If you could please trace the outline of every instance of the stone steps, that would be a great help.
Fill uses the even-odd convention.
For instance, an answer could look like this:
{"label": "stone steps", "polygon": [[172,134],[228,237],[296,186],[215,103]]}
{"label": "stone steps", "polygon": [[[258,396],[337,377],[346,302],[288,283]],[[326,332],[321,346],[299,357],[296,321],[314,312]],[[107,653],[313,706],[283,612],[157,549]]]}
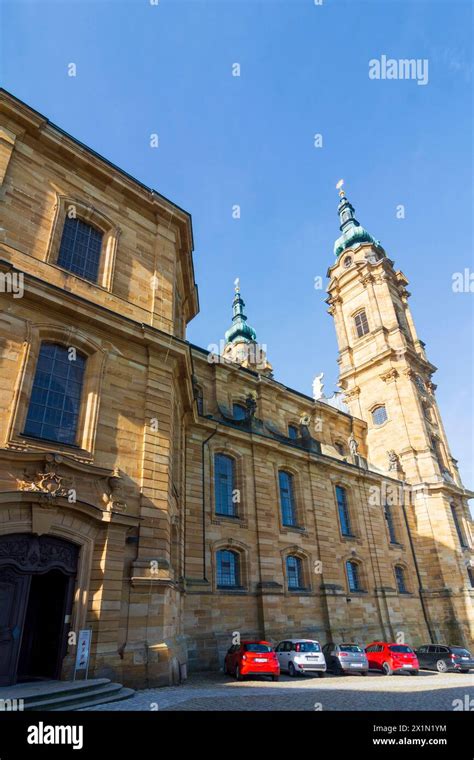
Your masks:
{"label": "stone steps", "polygon": [[76,710],[129,698],[135,694],[133,689],[126,688],[105,678],[71,682],[61,681],[21,684],[0,690],[0,700],[16,700],[23,699],[23,711],[55,711]]}

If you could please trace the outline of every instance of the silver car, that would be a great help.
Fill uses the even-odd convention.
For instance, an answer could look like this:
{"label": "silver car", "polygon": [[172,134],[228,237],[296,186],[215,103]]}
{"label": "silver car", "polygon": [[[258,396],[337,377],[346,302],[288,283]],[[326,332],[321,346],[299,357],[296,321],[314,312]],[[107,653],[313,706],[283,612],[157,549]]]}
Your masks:
{"label": "silver car", "polygon": [[365,676],[368,673],[369,667],[367,656],[362,648],[356,644],[352,643],[338,643],[330,642],[323,647],[323,651],[328,669],[332,672],[341,675],[351,672],[352,673],[358,672]]}
{"label": "silver car", "polygon": [[319,677],[323,677],[326,671],[326,662],[320,645],[318,641],[306,639],[289,639],[279,642],[275,650],[279,661],[281,672],[287,672],[291,677],[305,673],[317,673]]}

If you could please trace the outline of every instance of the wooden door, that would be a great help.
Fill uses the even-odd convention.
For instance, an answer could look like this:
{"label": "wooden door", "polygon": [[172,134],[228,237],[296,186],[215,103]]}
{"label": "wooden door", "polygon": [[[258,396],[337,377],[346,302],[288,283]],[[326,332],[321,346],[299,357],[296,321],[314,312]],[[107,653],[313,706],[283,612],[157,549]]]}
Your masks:
{"label": "wooden door", "polygon": [[27,574],[22,574],[12,567],[0,567],[0,686],[7,686],[15,683],[17,665],[30,586],[31,576]]}

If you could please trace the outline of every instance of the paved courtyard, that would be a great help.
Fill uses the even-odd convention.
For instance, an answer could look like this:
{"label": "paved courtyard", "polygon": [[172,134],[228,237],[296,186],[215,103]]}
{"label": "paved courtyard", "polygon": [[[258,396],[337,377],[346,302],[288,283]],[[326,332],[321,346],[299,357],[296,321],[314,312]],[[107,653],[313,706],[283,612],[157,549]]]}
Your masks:
{"label": "paved courtyard", "polygon": [[131,699],[99,706],[94,710],[133,711],[137,710],[182,711],[289,711],[332,711],[343,710],[406,711],[433,710],[437,711],[474,710],[474,674],[442,674],[424,671],[417,676],[403,674],[387,677],[377,673],[370,673],[366,678],[359,675],[341,677],[329,675],[322,679],[310,676],[291,678],[283,674],[278,683],[265,679],[238,682],[222,673],[193,674],[183,686],[140,690]]}

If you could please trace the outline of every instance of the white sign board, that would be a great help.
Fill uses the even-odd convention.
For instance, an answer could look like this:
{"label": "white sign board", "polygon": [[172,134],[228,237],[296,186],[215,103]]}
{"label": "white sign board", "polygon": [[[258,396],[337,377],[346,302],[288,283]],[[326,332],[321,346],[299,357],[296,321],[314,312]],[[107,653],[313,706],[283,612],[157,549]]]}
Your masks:
{"label": "white sign board", "polygon": [[85,629],[79,631],[77,643],[77,648],[75,668],[75,672],[81,670],[86,670],[86,678],[89,664],[92,629]]}

